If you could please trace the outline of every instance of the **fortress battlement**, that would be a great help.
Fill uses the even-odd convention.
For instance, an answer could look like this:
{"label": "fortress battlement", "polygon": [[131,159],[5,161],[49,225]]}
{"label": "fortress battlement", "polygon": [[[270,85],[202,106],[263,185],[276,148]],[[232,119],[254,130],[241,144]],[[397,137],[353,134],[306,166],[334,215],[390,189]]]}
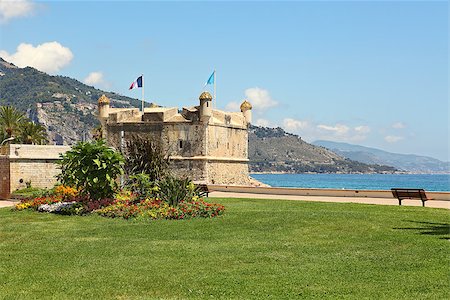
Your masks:
{"label": "fortress battlement", "polygon": [[248,163],[248,127],[251,121],[251,106],[246,100],[241,104],[241,112],[226,112],[212,108],[212,96],[207,92],[203,92],[199,98],[200,102],[198,106],[184,107],[180,110],[175,107],[162,107],[154,105],[144,109],[143,113],[136,108],[109,108],[110,100],[104,94],[99,100],[99,119],[102,125],[102,135],[109,145],[119,149],[125,145],[127,141],[137,137],[148,139],[158,143],[160,147],[171,159],[171,172],[181,177],[189,177],[197,182],[213,184],[249,184]]}

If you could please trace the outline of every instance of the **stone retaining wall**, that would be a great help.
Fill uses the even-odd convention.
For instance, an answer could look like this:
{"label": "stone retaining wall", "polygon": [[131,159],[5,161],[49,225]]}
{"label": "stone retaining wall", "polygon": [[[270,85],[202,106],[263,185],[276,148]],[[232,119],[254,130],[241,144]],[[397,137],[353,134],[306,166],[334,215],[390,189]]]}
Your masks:
{"label": "stone retaining wall", "polygon": [[56,175],[60,173],[56,163],[60,158],[60,154],[64,153],[71,148],[69,146],[39,145],[28,145],[12,144],[6,146],[6,152],[3,148],[4,155],[0,155],[0,199],[8,199],[13,191],[27,187],[25,183],[30,182],[32,187],[45,188],[51,188],[56,182]]}

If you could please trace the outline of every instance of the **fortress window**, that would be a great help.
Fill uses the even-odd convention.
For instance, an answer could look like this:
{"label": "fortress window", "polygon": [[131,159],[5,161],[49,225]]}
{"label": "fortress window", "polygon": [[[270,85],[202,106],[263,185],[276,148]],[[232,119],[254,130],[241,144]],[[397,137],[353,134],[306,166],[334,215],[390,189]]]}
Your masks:
{"label": "fortress window", "polygon": [[227,143],[227,149],[229,149],[229,143]]}
{"label": "fortress window", "polygon": [[181,139],[179,142],[179,148],[182,149],[183,147],[183,142]]}
{"label": "fortress window", "polygon": [[209,102],[206,102],[206,106],[209,107]]}

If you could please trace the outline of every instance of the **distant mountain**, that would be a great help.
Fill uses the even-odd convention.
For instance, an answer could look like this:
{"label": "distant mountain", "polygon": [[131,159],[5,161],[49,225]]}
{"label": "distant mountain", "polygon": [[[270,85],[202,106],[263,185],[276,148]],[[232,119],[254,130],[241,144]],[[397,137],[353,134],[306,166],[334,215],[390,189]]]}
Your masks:
{"label": "distant mountain", "polygon": [[344,143],[320,140],[313,143],[315,145],[324,147],[344,157],[357,161],[370,164],[380,164],[392,166],[401,170],[419,173],[450,173],[450,163],[441,161],[437,159],[429,157],[410,154],[401,154],[384,151],[379,149]]}
{"label": "distant mountain", "polygon": [[249,164],[251,172],[278,172],[301,173],[307,172],[324,173],[391,173],[397,170],[392,167],[372,164],[371,165],[350,160],[336,154],[322,147],[312,145],[302,140],[299,136],[285,132],[282,128],[272,128],[255,126],[251,126],[249,130]]}
{"label": "distant mountain", "polygon": [[84,84],[72,78],[61,76],[52,76],[30,67],[20,68],[0,58],[0,105],[11,105],[24,112],[34,121],[42,124],[46,127],[51,143],[71,144],[83,139],[92,137],[91,130],[99,124],[96,116],[98,98],[103,94],[110,98],[112,107],[140,107],[140,101],[114,93],[106,92]]}

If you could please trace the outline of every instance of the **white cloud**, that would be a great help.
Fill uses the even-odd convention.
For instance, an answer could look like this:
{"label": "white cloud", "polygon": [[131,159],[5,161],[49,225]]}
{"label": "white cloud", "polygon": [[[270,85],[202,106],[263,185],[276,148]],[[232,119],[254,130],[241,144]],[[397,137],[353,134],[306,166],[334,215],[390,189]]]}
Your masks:
{"label": "white cloud", "polygon": [[32,1],[26,0],[0,0],[0,22],[5,23],[14,18],[21,17],[25,17],[30,15],[35,11],[36,5]]}
{"label": "white cloud", "polygon": [[354,130],[359,133],[364,134],[366,134],[370,132],[370,127],[368,126],[363,125],[361,126],[354,127]]}
{"label": "white cloud", "polygon": [[256,87],[254,88],[250,88],[245,90],[245,95],[248,100],[252,105],[253,109],[261,111],[265,110],[271,107],[277,106],[278,102],[272,99],[268,91],[267,90]]}
{"label": "white cloud", "polygon": [[389,135],[384,137],[385,141],[389,143],[395,143],[399,141],[404,139],[404,137],[399,136],[395,136]]}
{"label": "white cloud", "polygon": [[49,73],[55,73],[70,63],[73,58],[73,54],[69,48],[63,46],[57,41],[40,44],[35,47],[30,44],[23,43],[18,46],[16,52],[12,54],[8,54],[6,51],[0,50],[0,57],[2,57],[6,60],[20,67],[24,67],[28,66],[33,67],[41,71]]}
{"label": "white cloud", "polygon": [[[244,93],[246,98],[251,104],[254,111],[260,115],[265,110],[271,107],[278,105],[278,102],[272,99],[268,91],[257,87],[253,88],[245,89]],[[230,111],[240,111],[240,103],[236,101],[232,101],[225,106],[225,110]]]}
{"label": "white cloud", "polygon": [[283,121],[283,126],[286,131],[295,133],[300,135],[303,139],[311,142],[317,140],[326,140],[346,142],[359,142],[367,139],[368,134],[371,130],[369,126],[363,125],[352,127],[345,124],[339,123],[333,125],[325,124],[317,124],[316,122],[303,120],[298,120],[290,118],[285,118]]}
{"label": "white cloud", "polygon": [[105,82],[104,80],[103,73],[101,72],[91,72],[84,80],[83,82],[88,85],[94,86],[95,85],[101,84]]}
{"label": "white cloud", "polygon": [[402,122],[397,122],[393,124],[392,127],[392,128],[397,129],[402,129],[406,128],[406,125]]}
{"label": "white cloud", "polygon": [[265,119],[260,118],[258,119],[254,122],[254,125],[258,126],[269,127],[271,126],[271,122],[270,121]]}
{"label": "white cloud", "polygon": [[285,118],[283,121],[283,125],[284,127],[287,131],[298,132],[302,130],[302,129],[306,129],[309,125],[308,121],[294,120],[296,119],[289,118]]}
{"label": "white cloud", "polygon": [[317,126],[318,129],[322,131],[327,132],[334,134],[338,136],[342,136],[348,133],[350,129],[348,126],[341,124],[336,124],[335,126],[331,126],[321,124]]}
{"label": "white cloud", "polygon": [[239,113],[240,109],[240,104],[236,102],[232,101],[234,102],[229,102],[225,107],[226,111],[230,111],[234,112],[238,111]]}

